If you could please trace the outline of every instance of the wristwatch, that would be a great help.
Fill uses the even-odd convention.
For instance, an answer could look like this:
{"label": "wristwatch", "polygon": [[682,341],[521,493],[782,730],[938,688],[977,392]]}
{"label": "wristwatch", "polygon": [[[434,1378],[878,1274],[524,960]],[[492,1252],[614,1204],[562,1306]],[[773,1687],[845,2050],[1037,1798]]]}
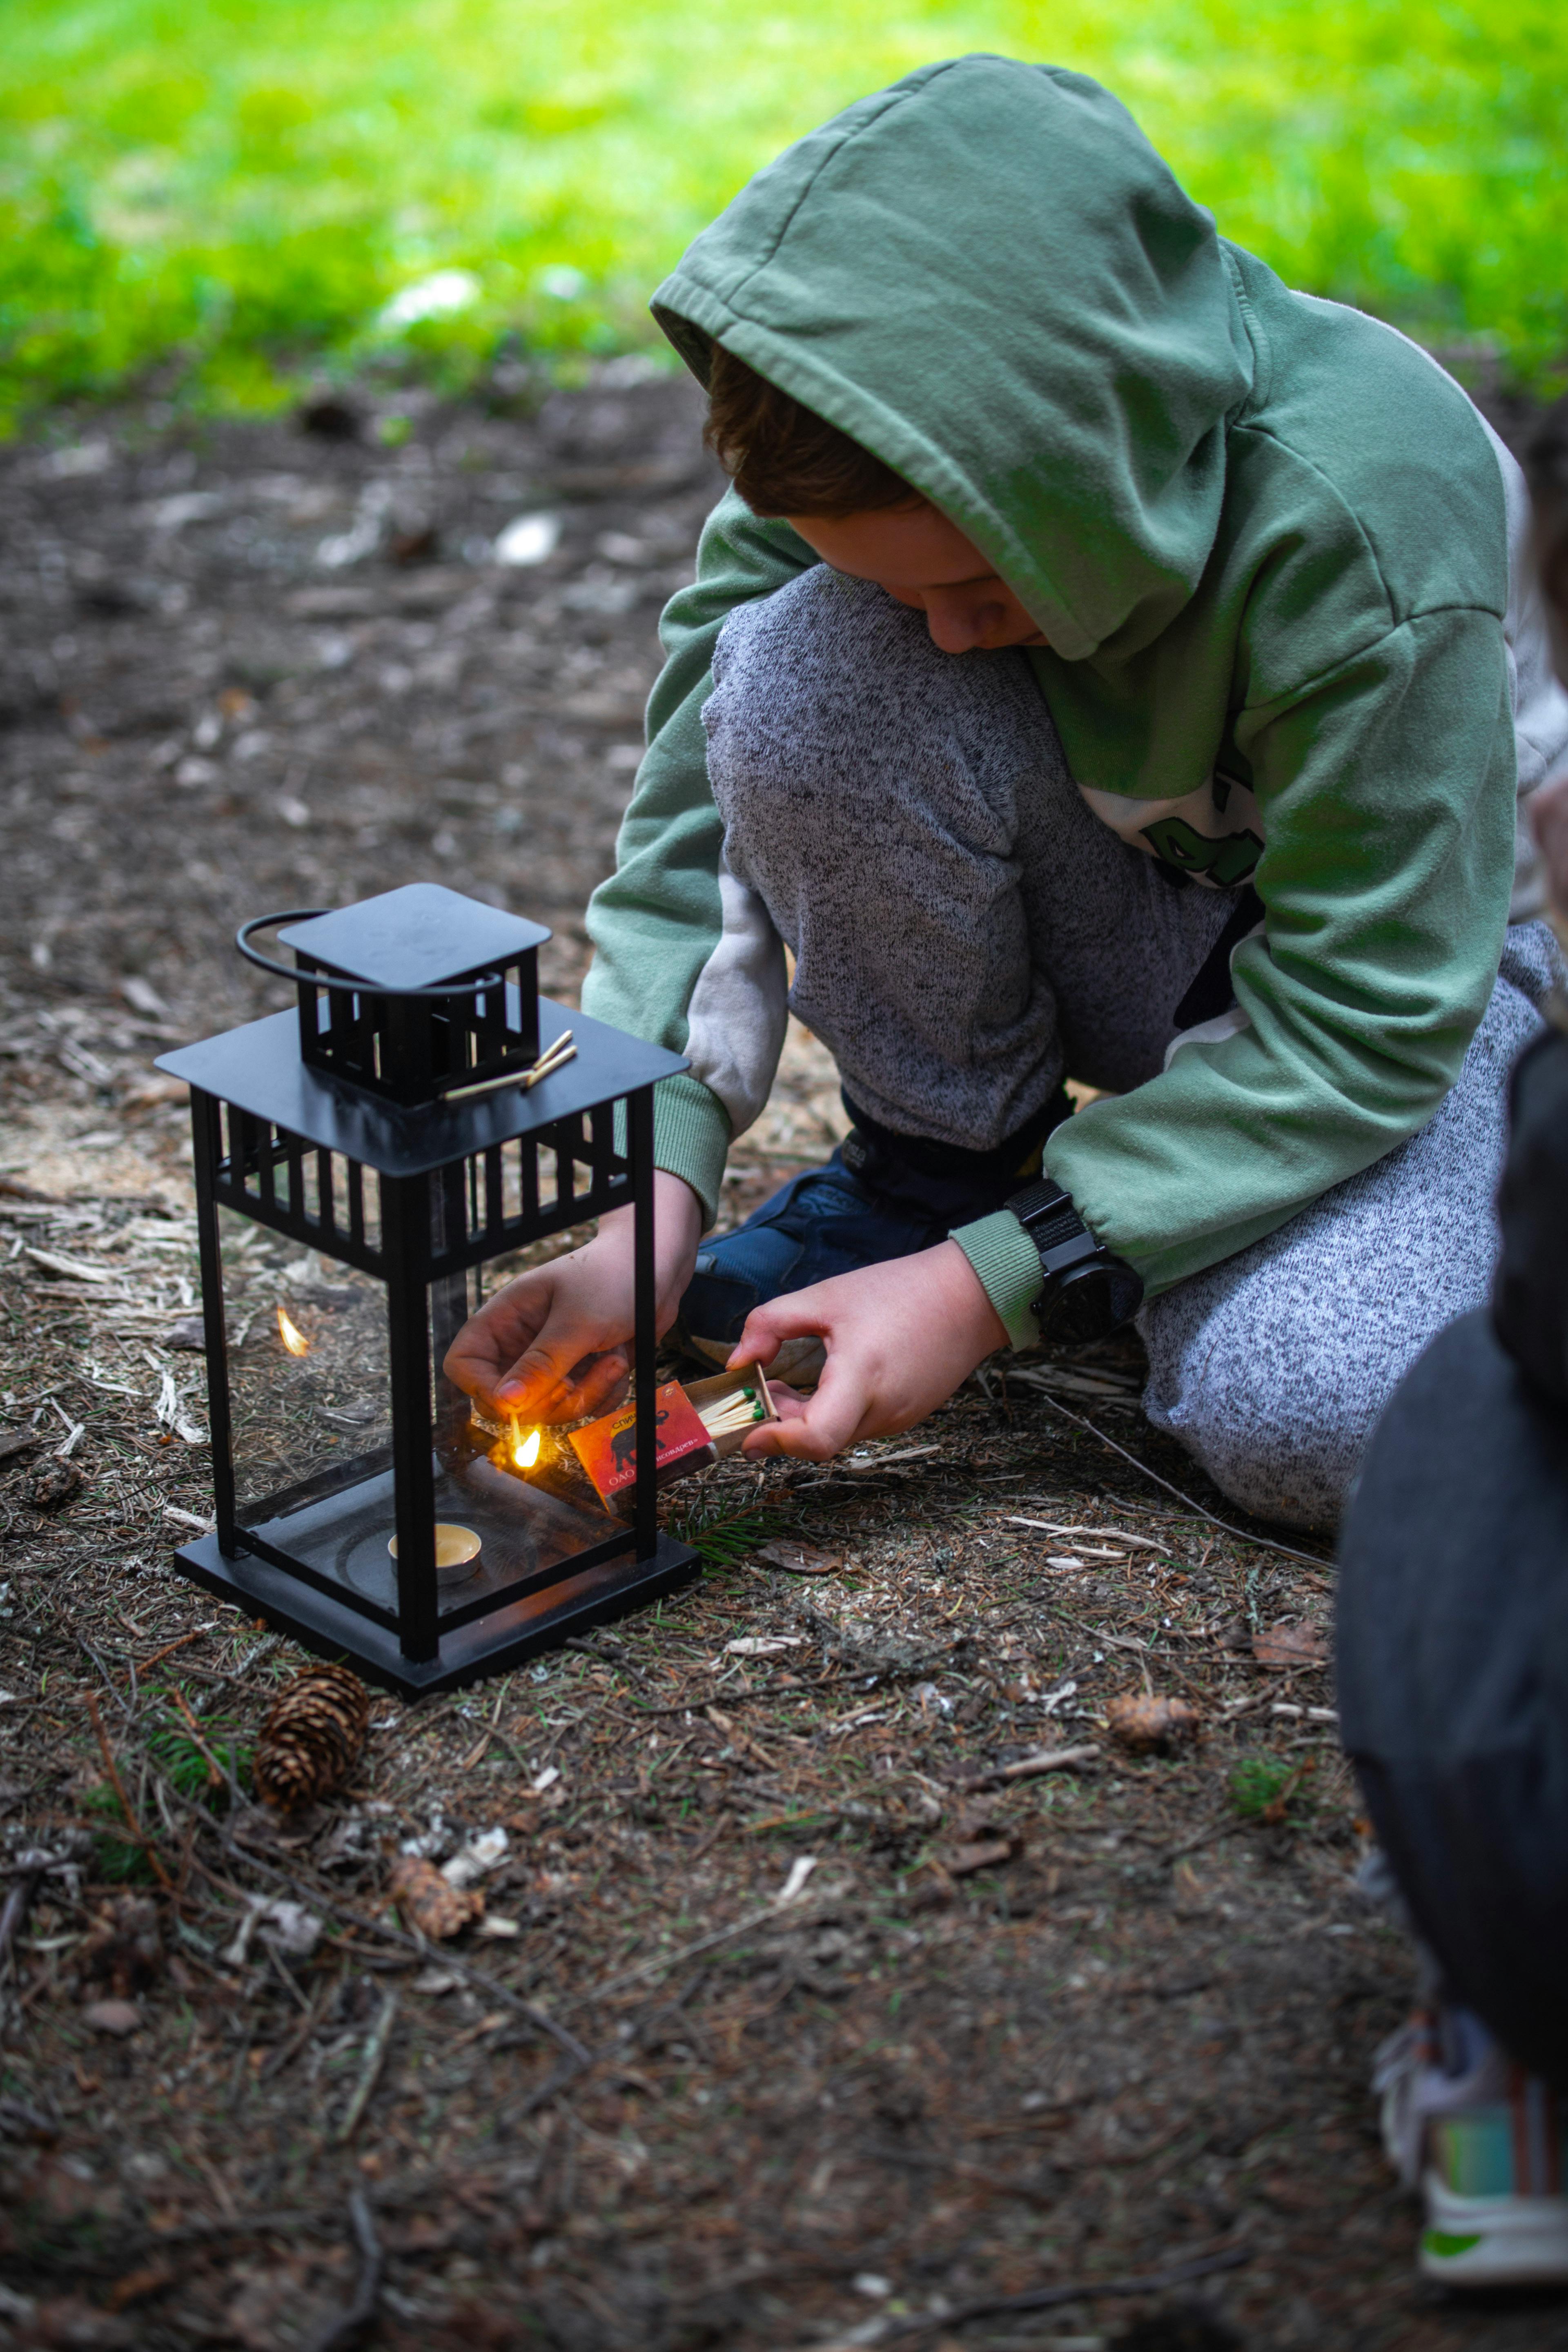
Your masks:
{"label": "wristwatch", "polygon": [[1045,1284],[1031,1307],[1044,1336],[1081,1342],[1105,1336],[1131,1319],[1143,1298],[1143,1285],[1135,1271],[1089,1232],[1065,1189],[1047,1177],[1022,1189],[1005,1202],[1030,1236],[1039,1256]]}

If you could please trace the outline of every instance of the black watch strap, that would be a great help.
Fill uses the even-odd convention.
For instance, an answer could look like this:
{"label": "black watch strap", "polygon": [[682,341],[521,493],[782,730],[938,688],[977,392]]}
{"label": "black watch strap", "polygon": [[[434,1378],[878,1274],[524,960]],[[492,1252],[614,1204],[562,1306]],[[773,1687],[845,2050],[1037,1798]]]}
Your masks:
{"label": "black watch strap", "polygon": [[1131,1318],[1142,1300],[1142,1285],[1135,1272],[1090,1233],[1065,1188],[1047,1177],[1019,1190],[1005,1204],[1028,1234],[1039,1257],[1044,1281],[1032,1309],[1043,1332],[1078,1340],[1105,1336]]}
{"label": "black watch strap", "polygon": [[1056,1181],[1047,1178],[1037,1181],[1011,1196],[1005,1204],[1025,1227],[1039,1255],[1047,1279],[1085,1260],[1101,1247],[1088,1230],[1069,1194]]}

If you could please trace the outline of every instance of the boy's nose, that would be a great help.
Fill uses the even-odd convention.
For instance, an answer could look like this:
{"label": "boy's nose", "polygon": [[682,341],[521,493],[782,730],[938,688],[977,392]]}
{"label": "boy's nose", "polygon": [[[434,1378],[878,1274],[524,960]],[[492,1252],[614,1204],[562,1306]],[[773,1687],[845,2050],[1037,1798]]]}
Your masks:
{"label": "boy's nose", "polygon": [[929,633],[934,644],[945,653],[959,654],[985,646],[1006,619],[1005,608],[994,599],[936,596],[928,592],[926,603]]}

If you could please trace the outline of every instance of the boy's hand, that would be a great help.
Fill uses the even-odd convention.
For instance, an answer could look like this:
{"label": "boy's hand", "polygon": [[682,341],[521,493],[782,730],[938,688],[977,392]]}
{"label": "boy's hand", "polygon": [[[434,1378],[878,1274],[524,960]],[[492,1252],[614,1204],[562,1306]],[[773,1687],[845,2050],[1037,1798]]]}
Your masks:
{"label": "boy's hand", "polygon": [[[578,1250],[524,1274],[496,1293],[459,1332],[444,1360],[447,1377],[482,1405],[541,1421],[574,1419],[611,1401],[626,1378],[634,1324],[634,1210],[628,1206],[602,1218],[595,1238]],[[683,1180],[658,1170],[654,1181],[657,1328],[661,1336],[672,1323],[692,1272],[702,1225],[701,1203]]]}
{"label": "boy's hand", "polygon": [[783,1418],[749,1436],[742,1450],[754,1457],[776,1453],[825,1461],[856,1440],[906,1430],[943,1402],[986,1356],[1007,1342],[1006,1330],[963,1250],[951,1240],[925,1252],[855,1271],[767,1303],[751,1314],[731,1360],[731,1367],[771,1361],[784,1339],[814,1334],[826,1341],[827,1363],[815,1397],[801,1400],[783,1389],[775,1392]]}

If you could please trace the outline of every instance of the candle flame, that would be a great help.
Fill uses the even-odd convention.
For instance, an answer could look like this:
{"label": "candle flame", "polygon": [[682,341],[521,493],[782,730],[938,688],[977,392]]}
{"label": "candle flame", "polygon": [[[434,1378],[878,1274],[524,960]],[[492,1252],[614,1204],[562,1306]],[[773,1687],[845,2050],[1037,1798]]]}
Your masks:
{"label": "candle flame", "polygon": [[535,1465],[539,1458],[542,1441],[542,1431],[535,1427],[525,1439],[514,1431],[512,1458],[517,1467],[526,1470]]}
{"label": "candle flame", "polygon": [[303,1357],[309,1352],[310,1343],[289,1316],[283,1305],[279,1303],[277,1309],[277,1320],[279,1336],[283,1346],[292,1357]]}

